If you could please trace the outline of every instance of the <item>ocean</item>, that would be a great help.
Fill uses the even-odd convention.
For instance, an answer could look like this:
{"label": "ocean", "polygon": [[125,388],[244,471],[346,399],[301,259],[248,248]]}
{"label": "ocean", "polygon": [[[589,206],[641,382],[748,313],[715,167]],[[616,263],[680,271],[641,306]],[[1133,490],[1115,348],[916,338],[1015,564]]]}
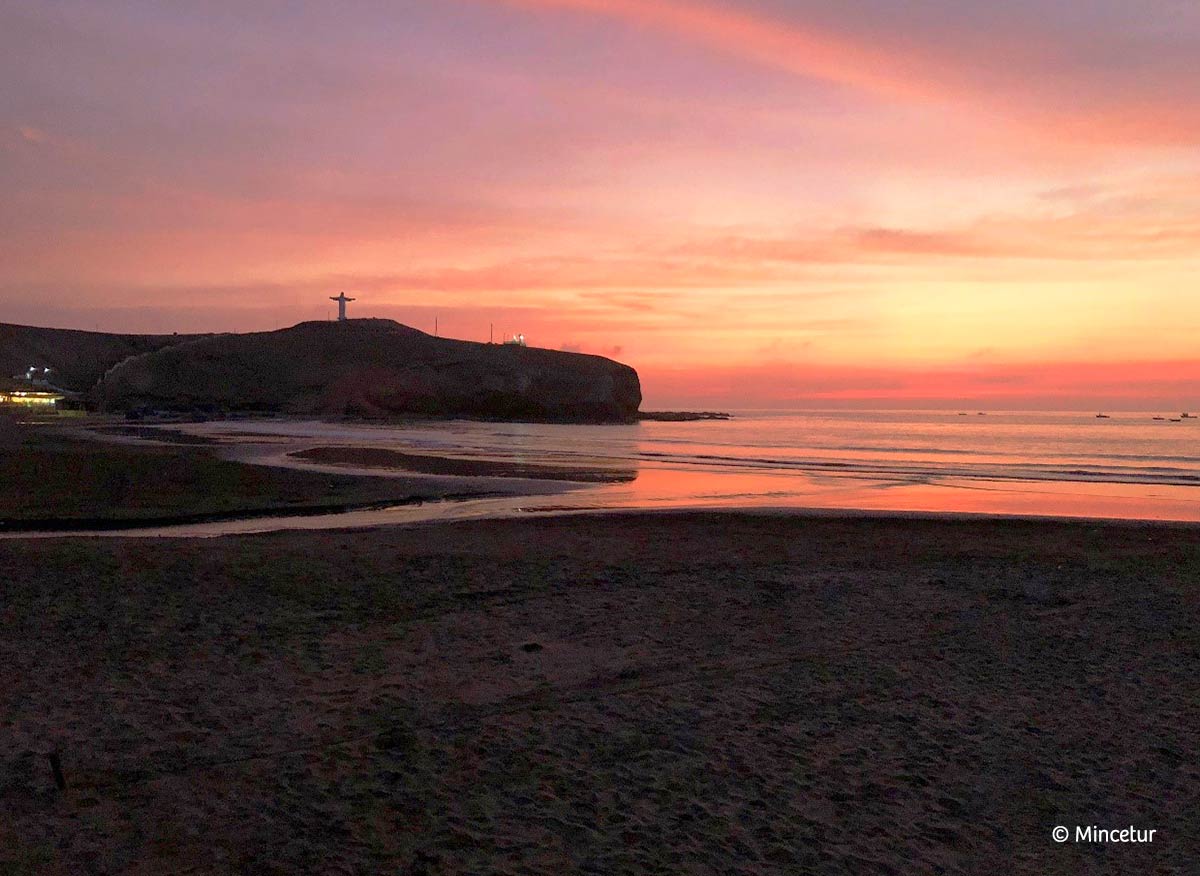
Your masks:
{"label": "ocean", "polygon": [[[1180,414],[1116,413],[1105,419],[1081,412],[739,411],[732,420],[602,426],[454,421],[397,427],[286,421],[248,421],[203,424],[205,433],[274,434],[303,443],[369,446],[445,456],[613,470],[624,482],[582,487],[552,496],[529,497],[516,504],[523,511],[705,507],[912,511],[1200,521],[1200,419],[1154,420]],[[514,500],[495,500],[495,507],[512,509]]]}

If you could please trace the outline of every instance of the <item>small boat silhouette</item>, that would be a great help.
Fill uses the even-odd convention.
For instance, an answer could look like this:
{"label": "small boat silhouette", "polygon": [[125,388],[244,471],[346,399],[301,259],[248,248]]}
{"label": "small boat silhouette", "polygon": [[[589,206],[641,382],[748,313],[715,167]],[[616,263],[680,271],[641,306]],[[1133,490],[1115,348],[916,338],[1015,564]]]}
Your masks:
{"label": "small boat silhouette", "polygon": [[1097,413],[1095,418],[1102,419],[1106,419],[1110,418],[1109,415],[1102,413]]}
{"label": "small boat silhouette", "polygon": [[1163,421],[1167,418],[1160,416],[1155,416],[1151,419],[1158,421]]}

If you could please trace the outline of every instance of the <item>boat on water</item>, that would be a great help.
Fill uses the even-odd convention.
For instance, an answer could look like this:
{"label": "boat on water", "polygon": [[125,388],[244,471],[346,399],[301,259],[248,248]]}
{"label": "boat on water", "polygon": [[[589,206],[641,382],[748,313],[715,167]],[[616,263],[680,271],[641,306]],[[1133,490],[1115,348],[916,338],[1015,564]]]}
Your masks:
{"label": "boat on water", "polygon": [[1110,417],[1109,415],[1102,413],[1098,413],[1094,416],[1098,419],[1109,419]]}
{"label": "boat on water", "polygon": [[1171,422],[1177,423],[1182,422],[1182,418],[1171,418],[1170,421]]}
{"label": "boat on water", "polygon": [[1166,419],[1165,417],[1159,416],[1155,416],[1151,418],[1156,421],[1165,421]]}
{"label": "boat on water", "polygon": [[1181,419],[1194,419],[1197,417],[1187,412],[1183,412],[1181,415]]}

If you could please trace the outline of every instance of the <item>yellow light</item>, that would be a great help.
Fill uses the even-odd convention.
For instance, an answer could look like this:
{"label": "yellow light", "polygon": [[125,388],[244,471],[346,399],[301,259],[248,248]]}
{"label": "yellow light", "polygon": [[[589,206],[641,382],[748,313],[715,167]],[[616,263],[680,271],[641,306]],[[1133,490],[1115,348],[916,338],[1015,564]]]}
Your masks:
{"label": "yellow light", "polygon": [[0,393],[0,404],[44,405],[53,405],[64,396],[44,393],[30,393],[22,391],[17,391],[9,393]]}

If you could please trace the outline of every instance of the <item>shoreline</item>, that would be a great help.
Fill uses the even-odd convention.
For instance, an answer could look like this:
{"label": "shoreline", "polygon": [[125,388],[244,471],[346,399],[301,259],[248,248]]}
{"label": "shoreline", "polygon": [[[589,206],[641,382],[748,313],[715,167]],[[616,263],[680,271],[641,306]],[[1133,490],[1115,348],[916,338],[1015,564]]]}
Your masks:
{"label": "shoreline", "polygon": [[[410,528],[507,522],[517,520],[575,520],[623,518],[642,523],[641,518],[665,520],[703,515],[732,518],[764,518],[812,520],[970,524],[1069,526],[1090,529],[1198,531],[1198,521],[1044,515],[834,508],[782,506],[701,506],[584,508],[569,506],[500,509],[462,516],[452,514],[398,519],[395,513],[428,506],[445,509],[457,504],[496,499],[514,503],[531,497],[507,494],[470,493],[412,498],[348,508],[301,508],[282,513],[275,509],[214,515],[194,515],[190,518],[143,518],[135,520],[100,519],[95,521],[65,519],[42,526],[0,526],[0,541],[69,539],[92,536],[110,539],[162,538],[176,540],[262,536],[284,533],[354,533],[383,528]],[[310,526],[289,526],[322,517],[331,518]],[[234,525],[226,531],[221,529],[222,524]],[[237,528],[240,523],[255,525]]]}
{"label": "shoreline", "polygon": [[616,469],[589,469],[540,463],[523,463],[422,454],[385,448],[345,445],[329,446],[323,445],[286,453],[288,458],[358,470],[392,470],[420,474],[460,477],[494,477],[556,481],[593,484],[623,483],[636,479],[636,472],[627,472]]}
{"label": "shoreline", "polygon": [[466,501],[494,497],[499,494],[475,493],[409,496],[387,501],[300,506],[285,509],[269,508],[130,518],[30,518],[8,521],[0,519],[0,537],[7,535],[45,536],[118,532],[193,526],[229,522],[300,519],[319,516],[350,514],[361,512],[384,511],[441,502]]}
{"label": "shoreline", "polygon": [[395,472],[357,472],[306,470],[301,466],[258,465],[236,458],[245,445],[222,447],[218,441],[193,441],[190,436],[172,433],[166,441],[153,441],[157,434],[90,432],[75,427],[61,429],[20,426],[0,434],[0,538],[31,537],[54,533],[77,534],[160,530],[253,521],[313,519],[384,511],[433,503],[563,491],[570,486],[493,478],[432,476]]}
{"label": "shoreline", "polygon": [[[83,505],[67,514],[45,513],[77,492],[78,480],[64,481],[62,493],[47,492],[43,483],[29,483],[51,501],[44,509],[32,506],[0,522],[0,538],[47,538],[73,535],[201,537],[292,529],[341,529],[467,519],[719,510],[727,513],[928,519],[1021,519],[1102,524],[1119,521],[1196,525],[1192,517],[1148,513],[1131,504],[1127,515],[1115,499],[1092,514],[1063,513],[1039,500],[1005,500],[1011,509],[972,508],[962,493],[963,510],[911,507],[886,505],[900,494],[894,485],[865,483],[831,504],[816,493],[809,502],[802,491],[785,503],[736,495],[691,501],[656,487],[667,473],[643,462],[642,471],[622,471],[609,463],[568,465],[415,453],[361,443],[328,444],[329,436],[250,431],[188,430],[187,425],[115,427],[107,423],[78,441],[79,427],[26,433],[25,449],[33,453],[66,451],[65,459],[82,474],[105,468],[107,481],[94,484],[93,512]],[[195,469],[192,481],[162,495],[158,465],[174,467],[178,459]],[[228,482],[230,494],[218,501],[207,497],[214,476]],[[96,502],[115,488],[118,502]],[[324,496],[335,484],[342,497]]]}

